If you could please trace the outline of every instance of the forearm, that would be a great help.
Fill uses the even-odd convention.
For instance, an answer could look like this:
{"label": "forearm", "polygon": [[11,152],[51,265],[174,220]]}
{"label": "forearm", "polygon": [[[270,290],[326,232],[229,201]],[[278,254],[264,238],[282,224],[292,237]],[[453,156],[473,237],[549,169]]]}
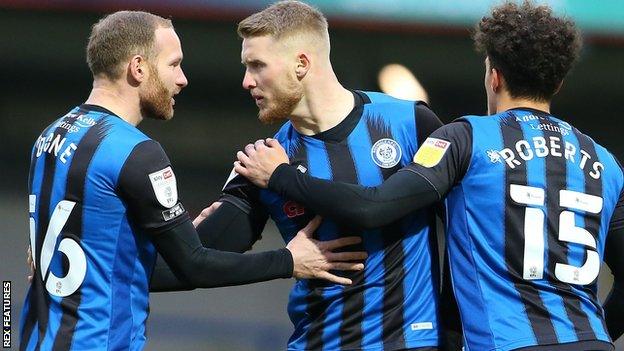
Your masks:
{"label": "forearm", "polygon": [[430,205],[439,200],[440,196],[432,185],[420,175],[406,171],[397,172],[385,181],[382,185],[373,188],[339,182],[333,182],[312,177],[297,171],[294,167],[283,164],[279,166],[272,175],[269,182],[269,188],[283,196],[299,202],[310,208],[316,213],[342,223],[355,223],[364,228],[375,228],[396,221],[413,211]]}
{"label": "forearm", "polygon": [[150,293],[155,292],[186,291],[196,289],[188,281],[179,279],[173,272],[169,266],[164,260],[160,254],[158,254],[156,260],[155,266],[150,281],[150,285],[149,289]]}
{"label": "forearm", "polygon": [[246,213],[228,201],[222,201],[222,205],[211,215],[202,221],[196,228],[203,247],[210,248],[222,251],[236,252],[241,253],[250,250],[253,245],[258,239],[263,229],[264,221],[255,219],[252,215]]}
{"label": "forearm", "polygon": [[[293,273],[293,263],[291,254],[287,249],[283,249],[253,254],[240,254],[209,249],[202,246],[192,224],[188,221],[166,232],[154,236],[152,240],[158,251],[162,256],[173,273],[182,284],[178,287],[184,290],[195,288],[206,288],[239,285],[270,280],[280,278],[290,278]],[[155,276],[155,281],[151,284],[154,291],[161,291],[165,288],[172,288],[171,281],[165,280],[172,277],[165,275]]]}

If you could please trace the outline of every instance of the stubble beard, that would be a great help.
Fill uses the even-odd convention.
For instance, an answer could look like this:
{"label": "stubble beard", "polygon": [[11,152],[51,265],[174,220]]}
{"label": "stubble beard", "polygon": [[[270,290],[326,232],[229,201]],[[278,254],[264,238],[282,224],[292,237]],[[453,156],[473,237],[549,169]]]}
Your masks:
{"label": "stubble beard", "polygon": [[264,124],[270,124],[287,119],[289,118],[303,97],[303,88],[295,78],[287,82],[283,87],[276,89],[267,107],[258,111],[258,119]]}
{"label": "stubble beard", "polygon": [[168,120],[173,117],[174,111],[171,102],[171,94],[158,75],[155,67],[150,67],[150,75],[147,82],[147,86],[143,93],[140,94],[140,107],[142,116],[152,119],[163,120]]}

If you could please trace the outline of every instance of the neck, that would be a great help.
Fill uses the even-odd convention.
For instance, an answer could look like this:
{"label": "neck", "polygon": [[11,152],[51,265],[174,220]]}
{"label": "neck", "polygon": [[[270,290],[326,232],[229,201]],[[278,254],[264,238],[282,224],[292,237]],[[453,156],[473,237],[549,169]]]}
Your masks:
{"label": "neck", "polygon": [[511,109],[518,108],[530,108],[550,113],[550,100],[546,101],[538,101],[530,99],[522,98],[511,98],[508,94],[504,94],[497,100],[496,113],[504,112]]}
{"label": "neck", "polygon": [[304,87],[304,96],[291,115],[290,120],[296,130],[303,135],[312,135],[320,133],[330,129],[339,124],[351,112],[354,107],[354,101],[353,94],[339,83],[331,68],[326,74],[321,74],[318,76],[330,78],[314,80],[313,77],[305,77],[310,79]]}
{"label": "neck", "polygon": [[140,111],[140,101],[138,96],[135,92],[125,88],[121,85],[107,79],[99,78],[94,80],[91,92],[85,103],[103,107],[114,113],[122,119],[131,124],[137,126],[141,122],[143,118]]}

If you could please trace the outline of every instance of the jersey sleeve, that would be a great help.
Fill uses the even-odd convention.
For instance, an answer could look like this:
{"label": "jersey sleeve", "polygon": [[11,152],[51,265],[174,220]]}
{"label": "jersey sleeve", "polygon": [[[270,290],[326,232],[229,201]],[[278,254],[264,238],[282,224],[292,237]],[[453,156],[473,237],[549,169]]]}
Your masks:
{"label": "jersey sleeve", "polygon": [[605,250],[605,261],[611,269],[615,279],[624,283],[624,258],[622,255],[624,248],[624,188],[620,193],[619,199],[610,220],[609,230],[607,236]]}
{"label": "jersey sleeve", "polygon": [[469,122],[460,119],[442,127],[433,132],[422,144],[416,153],[412,163],[399,171],[407,171],[416,173],[428,180],[432,186],[436,189],[440,198],[444,197],[448,191],[462,179],[466,172],[469,166],[472,153],[472,131]]}
{"label": "jersey sleeve", "polygon": [[605,320],[609,333],[614,340],[618,339],[624,332],[624,323],[621,317],[624,313],[624,258],[622,254],[624,251],[624,191],[622,191],[611,219],[609,230],[605,247],[605,261],[611,270],[614,278],[613,287],[604,305],[605,316]]}
{"label": "jersey sleeve", "polygon": [[261,207],[260,198],[260,189],[258,188],[246,178],[238,174],[233,169],[222,190],[222,195],[219,201],[224,201],[232,204],[247,213],[248,213],[257,207]]}
{"label": "jersey sleeve", "polygon": [[254,211],[246,212],[237,207],[230,202],[223,202],[221,206],[212,214],[203,220],[196,228],[203,246],[223,251],[236,252],[244,252],[250,250],[256,241],[259,240],[267,218],[259,218],[253,216]]}
{"label": "jersey sleeve", "polygon": [[222,194],[219,201],[229,202],[240,209],[244,212],[249,214],[251,213],[256,217],[262,218],[264,214],[264,222],[268,217],[268,216],[260,200],[260,189],[244,177],[232,170],[232,171],[222,190]]}
{"label": "jersey sleeve", "polygon": [[170,162],[161,145],[152,140],[146,140],[136,145],[124,164],[119,176],[117,189],[121,199],[126,203],[131,224],[152,234],[158,234],[171,228],[190,218],[179,199],[176,178]]}
{"label": "jersey sleeve", "polygon": [[609,231],[620,230],[624,228],[624,189],[622,189],[620,193],[619,199],[617,203],[611,218],[609,227]]}
{"label": "jersey sleeve", "polygon": [[418,146],[420,147],[426,138],[439,128],[443,126],[443,124],[438,117],[425,103],[421,102],[417,102],[415,109],[415,121],[417,128],[417,138]]}

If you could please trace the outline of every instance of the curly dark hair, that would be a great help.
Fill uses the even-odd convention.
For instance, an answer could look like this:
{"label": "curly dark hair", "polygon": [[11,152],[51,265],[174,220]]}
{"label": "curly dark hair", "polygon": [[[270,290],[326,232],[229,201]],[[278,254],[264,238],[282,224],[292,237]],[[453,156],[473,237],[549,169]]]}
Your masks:
{"label": "curly dark hair", "polygon": [[521,5],[508,2],[494,8],[489,16],[481,19],[477,26],[473,37],[477,51],[485,54],[489,59],[491,68],[495,68],[503,75],[510,95],[514,98],[528,98],[538,101],[549,101],[557,91],[564,78],[578,58],[581,47],[581,37],[573,21],[566,18],[556,17],[548,6],[535,6],[531,1],[524,1]]}

